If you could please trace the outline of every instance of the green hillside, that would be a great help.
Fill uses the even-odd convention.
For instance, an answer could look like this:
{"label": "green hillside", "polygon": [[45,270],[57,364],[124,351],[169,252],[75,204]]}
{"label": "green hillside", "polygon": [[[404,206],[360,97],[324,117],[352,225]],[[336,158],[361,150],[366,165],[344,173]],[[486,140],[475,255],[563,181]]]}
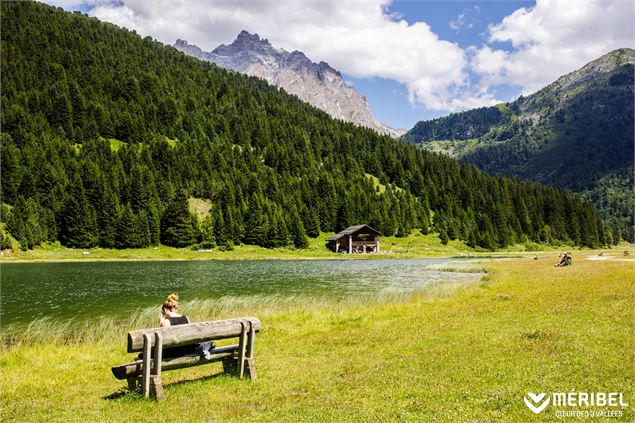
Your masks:
{"label": "green hillside", "polygon": [[621,49],[612,52],[565,76],[533,95],[499,106],[472,110],[429,121],[420,122],[404,136],[408,141],[422,144],[432,151],[443,152],[475,165],[489,173],[516,177],[569,189],[592,201],[623,237],[633,240],[632,215],[635,205],[633,194],[633,73],[635,61],[635,50]]}
{"label": "green hillside", "polygon": [[[2,184],[3,220],[22,248],[31,248],[43,242],[60,240],[63,245],[78,248],[127,248],[161,244],[182,247],[198,243],[203,248],[247,244],[271,247],[292,245],[302,249],[310,238],[357,223],[368,223],[387,235],[407,236],[414,229],[437,232],[443,240],[454,239],[491,249],[519,242],[568,242],[592,247],[615,240],[591,205],[553,188],[485,175],[473,167],[456,164],[454,160],[337,120],[258,79],[223,70],[211,64],[198,61],[151,39],[89,17],[33,2],[2,2]],[[190,214],[191,198],[206,204],[205,214]]]}

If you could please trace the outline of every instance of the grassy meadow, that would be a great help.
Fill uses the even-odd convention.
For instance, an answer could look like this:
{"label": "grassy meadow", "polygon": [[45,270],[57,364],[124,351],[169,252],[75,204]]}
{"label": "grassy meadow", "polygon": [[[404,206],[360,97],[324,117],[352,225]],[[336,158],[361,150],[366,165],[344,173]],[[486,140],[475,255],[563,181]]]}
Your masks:
{"label": "grassy meadow", "polygon": [[[333,233],[321,233],[319,237],[313,239],[309,238],[309,247],[305,249],[285,248],[275,248],[271,249],[248,245],[239,245],[229,252],[218,247],[212,250],[198,251],[187,248],[176,248],[163,246],[135,249],[110,249],[96,248],[83,250],[63,247],[59,243],[43,245],[24,252],[17,247],[11,250],[4,250],[0,256],[0,261],[67,261],[124,260],[207,260],[211,259],[230,260],[287,259],[359,259],[434,257],[464,257],[515,256],[531,254],[544,255],[551,254],[555,251],[573,250],[571,246],[556,246],[531,243],[514,245],[494,252],[478,248],[471,248],[461,241],[451,239],[446,246],[440,242],[438,235],[433,233],[424,235],[418,230],[406,237],[381,237],[381,254],[351,255],[334,253],[326,248],[326,239]],[[611,249],[619,253],[625,249],[633,250],[634,246],[624,243]],[[204,204],[197,206],[202,208]]]}
{"label": "grassy meadow", "polygon": [[250,303],[233,303],[212,309],[204,300],[183,304],[183,311],[198,320],[254,315],[262,320],[262,330],[256,341],[257,381],[246,381],[222,375],[220,363],[168,372],[163,375],[166,398],[162,403],[144,399],[112,376],[109,367],[129,361],[133,355],[125,353],[125,334],[128,329],[151,325],[157,310],[140,311],[123,327],[105,319],[78,329],[45,322],[16,338],[3,337],[0,353],[0,421],[187,421],[556,421],[553,407],[536,416],[522,404],[526,392],[620,391],[630,406],[621,417],[606,421],[634,421],[634,393],[633,284],[635,267],[632,262],[577,259],[571,267],[555,268],[551,260],[522,258],[486,262],[488,273],[479,283],[439,285],[417,293],[375,300],[349,300],[343,303],[298,304],[264,299]]}

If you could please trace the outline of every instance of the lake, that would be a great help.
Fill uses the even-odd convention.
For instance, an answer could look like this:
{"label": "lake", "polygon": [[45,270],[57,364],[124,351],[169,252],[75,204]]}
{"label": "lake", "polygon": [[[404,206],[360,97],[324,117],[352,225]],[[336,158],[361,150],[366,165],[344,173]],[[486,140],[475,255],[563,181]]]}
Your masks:
{"label": "lake", "polygon": [[282,297],[337,298],[359,295],[364,296],[413,291],[432,283],[462,280],[478,280],[479,274],[438,271],[445,263],[461,261],[460,259],[435,258],[429,259],[343,260],[265,260],[243,261],[176,261],[24,263],[0,263],[2,296],[0,301],[2,326],[26,323],[41,318],[85,320],[100,316],[125,317],[140,308],[160,305],[168,294],[175,292],[184,300],[277,295]]}

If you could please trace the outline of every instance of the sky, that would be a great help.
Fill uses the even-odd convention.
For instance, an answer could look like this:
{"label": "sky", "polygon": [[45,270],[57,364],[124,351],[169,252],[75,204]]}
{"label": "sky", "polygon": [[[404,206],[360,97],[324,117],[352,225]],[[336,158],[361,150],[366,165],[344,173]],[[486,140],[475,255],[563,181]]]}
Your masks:
{"label": "sky", "polygon": [[396,128],[411,129],[417,121],[430,119],[477,107],[489,106],[535,92],[558,78],[617,48],[635,48],[635,0],[539,0],[535,1],[383,0],[45,0],[50,4],[85,13],[171,45],[180,37],[208,52],[221,44],[230,44],[241,30],[257,33],[275,46],[289,51],[301,50],[314,62],[325,61],[341,72],[345,80],[367,98],[374,115],[379,120]]}

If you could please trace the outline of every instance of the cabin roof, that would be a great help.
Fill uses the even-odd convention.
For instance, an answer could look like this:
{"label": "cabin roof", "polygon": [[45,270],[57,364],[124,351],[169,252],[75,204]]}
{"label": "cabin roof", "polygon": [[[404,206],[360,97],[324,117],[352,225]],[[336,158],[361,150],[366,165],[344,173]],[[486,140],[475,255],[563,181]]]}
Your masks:
{"label": "cabin roof", "polygon": [[383,235],[382,233],[373,228],[366,224],[357,225],[351,226],[332,236],[327,239],[327,241],[332,241],[337,240],[345,236],[351,235],[362,230],[362,229],[366,229],[373,232],[377,235]]}

